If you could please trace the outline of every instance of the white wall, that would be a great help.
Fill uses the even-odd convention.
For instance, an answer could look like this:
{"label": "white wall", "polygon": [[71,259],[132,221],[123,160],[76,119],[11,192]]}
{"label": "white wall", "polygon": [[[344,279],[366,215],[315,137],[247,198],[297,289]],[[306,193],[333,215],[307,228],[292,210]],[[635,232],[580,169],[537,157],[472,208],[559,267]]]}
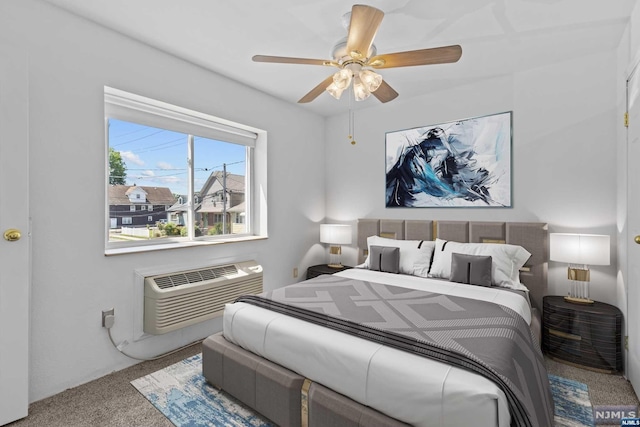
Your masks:
{"label": "white wall", "polygon": [[[539,221],[548,223],[550,232],[585,232],[611,235],[613,249],[616,243],[616,150],[614,125],[618,124],[616,90],[616,51],[568,59],[554,65],[526,70],[489,80],[480,80],[455,89],[411,99],[403,98],[403,93],[392,102],[356,112],[356,145],[352,146],[347,142],[348,122],[346,115],[330,117],[327,124],[327,179],[327,218],[354,223],[359,217],[504,221]],[[513,208],[385,208],[385,132],[485,115],[513,110]],[[615,305],[617,296],[611,290],[615,286],[616,256],[613,250],[612,267],[592,267],[591,297]],[[568,287],[565,264],[549,263],[549,294],[566,294]],[[356,259],[355,249],[348,248],[343,252],[344,262],[353,263]]]}
{"label": "white wall", "polygon": [[[0,2],[0,43],[16,46],[29,55],[30,145],[30,200],[32,219],[32,288],[30,400],[34,401],[135,363],[114,350],[101,324],[101,309],[115,307],[116,320],[113,333],[117,341],[132,339],[135,307],[134,270],[167,265],[179,265],[230,260],[255,259],[265,267],[265,288],[270,289],[293,282],[292,269],[299,266],[302,276],[306,267],[323,257],[322,249],[318,244],[318,222],[324,218],[324,119],[294,106],[109,31],[42,2],[23,0]],[[264,241],[104,257],[105,196],[103,90],[106,85],[268,130],[268,177],[269,239]],[[135,343],[126,350],[137,355],[148,356],[183,345],[214,332],[221,326],[214,321]],[[91,194],[91,203],[78,203],[73,194]]]}

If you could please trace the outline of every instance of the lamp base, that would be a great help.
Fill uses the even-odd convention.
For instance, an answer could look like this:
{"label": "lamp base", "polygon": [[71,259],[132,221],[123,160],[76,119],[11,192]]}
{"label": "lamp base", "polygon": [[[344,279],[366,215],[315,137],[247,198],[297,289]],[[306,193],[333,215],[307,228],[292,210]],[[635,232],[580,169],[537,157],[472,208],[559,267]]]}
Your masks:
{"label": "lamp base", "polygon": [[573,297],[569,296],[565,296],[564,299],[567,302],[576,304],[580,304],[589,305],[594,303],[594,301],[588,298]]}
{"label": "lamp base", "polygon": [[344,267],[343,265],[339,263],[335,264],[336,263],[333,263],[326,265],[331,268],[339,269]]}

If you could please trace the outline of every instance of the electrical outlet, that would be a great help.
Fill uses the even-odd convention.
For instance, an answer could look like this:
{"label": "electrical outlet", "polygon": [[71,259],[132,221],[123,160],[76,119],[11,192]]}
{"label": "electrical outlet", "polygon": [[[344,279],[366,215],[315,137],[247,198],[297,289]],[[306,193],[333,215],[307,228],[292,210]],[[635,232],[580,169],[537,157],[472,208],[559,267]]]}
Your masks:
{"label": "electrical outlet", "polygon": [[293,278],[297,278],[298,276],[298,268],[293,268]]}
{"label": "electrical outlet", "polygon": [[105,320],[106,316],[110,315],[113,316],[114,316],[114,310],[112,307],[111,309],[103,310],[102,311],[102,327],[106,327]]}

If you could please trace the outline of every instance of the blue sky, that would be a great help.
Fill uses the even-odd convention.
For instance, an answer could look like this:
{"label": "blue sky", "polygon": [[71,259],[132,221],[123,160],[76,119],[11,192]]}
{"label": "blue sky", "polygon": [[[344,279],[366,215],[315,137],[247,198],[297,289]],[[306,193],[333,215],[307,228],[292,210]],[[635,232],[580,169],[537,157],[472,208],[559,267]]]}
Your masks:
{"label": "blue sky", "polygon": [[[109,146],[120,153],[126,165],[128,185],[169,187],[174,194],[187,194],[187,135],[180,133],[113,119],[109,119]],[[223,164],[227,163],[227,172],[245,176],[245,146],[222,142],[196,136],[194,146],[194,187],[196,192],[200,190],[205,181],[213,171],[222,170]]]}

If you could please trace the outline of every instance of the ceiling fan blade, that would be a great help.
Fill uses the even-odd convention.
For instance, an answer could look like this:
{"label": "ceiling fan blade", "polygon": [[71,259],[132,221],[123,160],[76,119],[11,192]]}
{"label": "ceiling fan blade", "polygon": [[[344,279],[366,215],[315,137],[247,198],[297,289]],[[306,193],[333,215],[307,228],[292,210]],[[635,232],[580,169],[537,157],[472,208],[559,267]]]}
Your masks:
{"label": "ceiling fan blade", "polygon": [[369,60],[368,65],[374,68],[378,69],[398,67],[437,64],[458,62],[462,54],[462,48],[458,45],[452,45],[441,47],[402,52],[379,55],[373,57]]}
{"label": "ceiling fan blade", "polygon": [[298,103],[307,103],[312,101],[325,91],[328,86],[333,82],[333,75],[330,75],[318,85],[309,92],[298,101]]}
{"label": "ceiling fan blade", "polygon": [[352,9],[349,29],[347,41],[347,52],[355,59],[363,60],[368,56],[371,45],[382,20],[385,14],[380,10],[366,5],[354,5]]}
{"label": "ceiling fan blade", "polygon": [[255,62],[278,63],[300,64],[309,65],[339,66],[336,62],[328,60],[314,59],[300,58],[286,57],[272,56],[260,55],[256,55],[251,58]]}
{"label": "ceiling fan blade", "polygon": [[398,93],[389,85],[383,80],[381,84],[377,90],[373,92],[374,96],[383,103],[389,102],[397,97]]}

